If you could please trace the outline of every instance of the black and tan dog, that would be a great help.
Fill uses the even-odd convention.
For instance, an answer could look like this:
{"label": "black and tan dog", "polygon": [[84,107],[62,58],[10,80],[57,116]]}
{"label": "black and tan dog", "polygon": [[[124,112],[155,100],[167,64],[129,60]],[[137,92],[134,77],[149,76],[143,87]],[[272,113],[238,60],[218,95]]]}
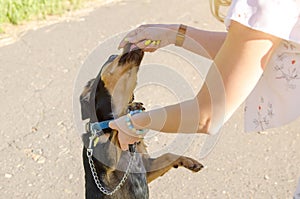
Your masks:
{"label": "black and tan dog", "polygon": [[[156,158],[150,158],[147,154],[145,145],[142,141],[136,145],[136,152],[128,176],[124,177],[127,166],[132,159],[133,154],[121,150],[117,136],[118,132],[109,128],[103,130],[96,142],[93,142],[93,155],[90,160],[87,155],[87,148],[90,142],[91,132],[87,132],[83,137],[84,144],[83,153],[83,161],[85,173],[85,180],[86,198],[91,198],[96,199],[100,198],[111,199],[144,199],[149,198],[148,183],[167,172],[173,167],[182,166],[197,173],[203,166],[195,160],[190,158],[169,153]],[[129,49],[133,46],[127,45],[122,55],[112,55],[104,65],[96,78],[89,81],[80,97],[82,113],[82,118],[85,119],[89,118],[90,123],[106,121],[127,114],[127,109],[143,109],[142,103],[132,103],[134,90],[136,86],[138,69],[144,54],[139,48]],[[95,168],[93,173],[93,166],[91,166],[91,159]],[[95,178],[99,180],[95,183]]]}

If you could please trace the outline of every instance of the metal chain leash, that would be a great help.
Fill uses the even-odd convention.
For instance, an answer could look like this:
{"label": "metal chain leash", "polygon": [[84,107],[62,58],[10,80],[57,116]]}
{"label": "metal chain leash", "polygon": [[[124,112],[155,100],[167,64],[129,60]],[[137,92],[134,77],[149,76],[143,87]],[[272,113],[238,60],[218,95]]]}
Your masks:
{"label": "metal chain leash", "polygon": [[106,195],[112,195],[122,187],[126,181],[127,177],[128,178],[133,162],[135,155],[135,151],[133,152],[131,152],[131,157],[128,164],[126,171],[123,176],[121,180],[117,186],[111,191],[107,190],[101,183],[97,174],[96,168],[95,167],[94,162],[92,158],[93,153],[92,144],[91,144],[96,137],[97,135],[95,134],[90,137],[90,145],[88,149],[87,150],[87,155],[91,171],[96,185],[101,192]]}

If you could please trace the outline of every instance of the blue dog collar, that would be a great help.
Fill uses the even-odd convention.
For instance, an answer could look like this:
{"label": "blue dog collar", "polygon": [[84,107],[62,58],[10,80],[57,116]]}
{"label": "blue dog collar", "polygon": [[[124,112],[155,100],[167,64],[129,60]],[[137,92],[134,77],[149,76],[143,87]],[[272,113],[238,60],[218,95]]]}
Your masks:
{"label": "blue dog collar", "polygon": [[106,120],[106,121],[91,123],[90,122],[86,123],[86,132],[102,132],[102,130],[110,128],[109,127],[109,122],[113,120]]}

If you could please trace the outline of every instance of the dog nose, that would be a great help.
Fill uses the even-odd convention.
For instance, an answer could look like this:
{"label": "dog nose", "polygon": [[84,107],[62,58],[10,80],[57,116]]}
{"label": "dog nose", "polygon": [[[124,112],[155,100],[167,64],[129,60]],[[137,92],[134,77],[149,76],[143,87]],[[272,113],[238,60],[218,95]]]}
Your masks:
{"label": "dog nose", "polygon": [[137,47],[139,46],[134,45],[136,44],[131,43],[127,43],[125,47],[123,49],[123,54],[128,53],[132,51],[140,49]]}

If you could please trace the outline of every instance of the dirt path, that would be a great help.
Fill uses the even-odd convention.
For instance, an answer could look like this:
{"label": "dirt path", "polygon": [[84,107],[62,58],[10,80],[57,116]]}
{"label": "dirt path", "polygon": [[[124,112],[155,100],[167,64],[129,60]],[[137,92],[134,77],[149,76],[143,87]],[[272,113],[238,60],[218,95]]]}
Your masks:
{"label": "dirt path", "polygon": [[[79,16],[34,30],[30,30],[16,42],[6,46],[0,47],[0,120],[0,135],[1,139],[0,152],[2,158],[0,169],[0,184],[1,198],[83,198],[84,194],[83,173],[81,158],[82,143],[73,121],[72,100],[73,86],[78,72],[87,55],[101,42],[112,35],[128,30],[142,23],[183,23],[201,28],[224,31],[223,25],[215,20],[210,14],[207,0],[196,1],[192,0],[181,1],[177,0],[150,0],[144,1],[132,0],[114,3],[99,7],[88,14]],[[234,198],[277,199],[291,198],[300,176],[300,131],[299,120],[286,127],[262,133],[244,134],[242,122],[242,107],[224,127],[222,138],[211,155],[201,162],[208,167],[200,173],[194,174],[183,169],[173,170],[150,185],[151,199],[192,198],[211,198],[215,199]],[[159,95],[149,91],[148,96],[159,99]],[[186,72],[187,77],[193,78],[193,73]],[[187,155],[197,157],[197,153],[191,153]],[[172,103],[166,98],[164,103]],[[153,144],[158,144],[160,140]]]}

